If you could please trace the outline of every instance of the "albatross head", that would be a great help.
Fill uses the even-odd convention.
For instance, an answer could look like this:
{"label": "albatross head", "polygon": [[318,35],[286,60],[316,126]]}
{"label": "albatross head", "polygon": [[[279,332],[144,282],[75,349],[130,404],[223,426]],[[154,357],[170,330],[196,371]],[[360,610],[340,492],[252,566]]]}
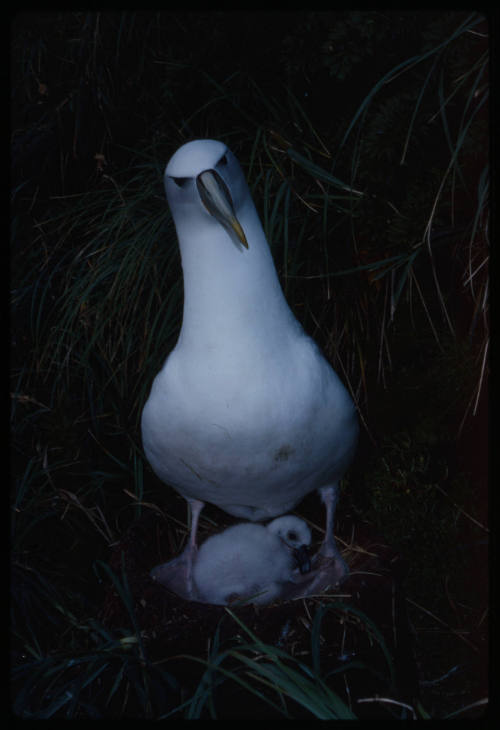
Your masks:
{"label": "albatross head", "polygon": [[185,144],[176,151],[167,165],[164,178],[166,194],[172,211],[183,217],[188,216],[194,221],[199,219],[207,221],[207,216],[218,222],[226,231],[233,242],[238,246],[248,247],[247,239],[236,213],[239,204],[243,203],[248,193],[246,182],[238,161],[224,143],[217,140],[193,140]]}

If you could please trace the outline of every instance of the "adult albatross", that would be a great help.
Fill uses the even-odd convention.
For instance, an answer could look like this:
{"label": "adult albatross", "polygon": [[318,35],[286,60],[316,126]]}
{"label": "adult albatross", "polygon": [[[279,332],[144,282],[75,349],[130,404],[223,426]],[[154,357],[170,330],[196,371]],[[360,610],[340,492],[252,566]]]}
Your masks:
{"label": "adult albatross", "polygon": [[339,482],[352,459],[358,436],[358,421],[353,401],[313,340],[306,334],[290,310],[282,291],[267,241],[239,162],[223,142],[205,139],[188,142],[178,149],[167,164],[164,178],[166,193],[179,241],[184,281],[183,321],[178,340],[155,379],[142,414],[142,435],[145,454],[158,478],[178,491],[191,506],[191,527],[188,543],[181,555],[151,571],[154,579],[184,598],[196,600],[192,566],[197,552],[196,532],[203,503],[211,502],[230,514],[251,521],[264,521],[291,511],[310,491],[318,490],[326,507],[326,528],[323,543],[313,560],[313,568],[302,588],[305,595],[339,584],[348,571],[335,542],[333,526]]}

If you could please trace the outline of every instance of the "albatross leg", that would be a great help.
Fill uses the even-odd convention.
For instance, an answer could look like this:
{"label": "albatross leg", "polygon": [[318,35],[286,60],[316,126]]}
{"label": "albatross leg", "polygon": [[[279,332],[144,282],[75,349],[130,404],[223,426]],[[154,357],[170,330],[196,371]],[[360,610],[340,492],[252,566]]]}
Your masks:
{"label": "albatross leg", "polygon": [[318,571],[324,574],[324,578],[328,578],[332,586],[341,582],[348,574],[348,568],[337,546],[334,535],[334,520],[336,507],[338,499],[338,482],[319,489],[321,498],[326,508],[326,523],[325,536],[321,546],[314,559]]}
{"label": "albatross leg", "polygon": [[290,591],[290,597],[304,597],[322,592],[330,588],[334,589],[343,581],[348,574],[349,570],[338,549],[334,535],[334,524],[335,510],[338,498],[338,482],[319,489],[321,498],[326,508],[326,522],[325,537],[319,550],[314,557],[312,563],[313,568],[311,572],[305,575],[295,578],[296,588]]}
{"label": "albatross leg", "polygon": [[196,539],[199,517],[204,505],[203,501],[192,499],[187,499],[191,513],[191,524],[189,537],[187,546],[179,556],[163,564],[156,566],[150,573],[151,577],[158,582],[181,597],[192,600],[196,598],[196,593],[193,583],[193,563],[198,549]]}
{"label": "albatross leg", "polygon": [[338,483],[320,488],[319,490],[321,498],[326,508],[326,526],[324,539],[318,554],[326,558],[337,558],[341,556],[337,547],[334,535],[334,520],[336,508],[338,500]]}
{"label": "albatross leg", "polygon": [[338,549],[334,535],[334,521],[336,504],[338,499],[338,483],[319,488],[320,495],[326,508],[326,523],[325,536],[320,548],[312,560],[312,571],[300,575],[298,568],[295,572],[290,582],[284,585],[280,595],[280,600],[288,600],[307,597],[321,593],[329,588],[334,589],[347,577],[349,570]]}

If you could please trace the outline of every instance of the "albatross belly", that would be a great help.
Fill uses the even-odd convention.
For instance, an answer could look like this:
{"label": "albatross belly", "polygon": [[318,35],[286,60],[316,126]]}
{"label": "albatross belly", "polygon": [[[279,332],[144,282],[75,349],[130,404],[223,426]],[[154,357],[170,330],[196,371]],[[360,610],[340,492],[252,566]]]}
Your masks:
{"label": "albatross belly", "polygon": [[[208,351],[186,358],[180,344],[173,351],[155,380],[142,417],[143,443],[147,457],[158,477],[185,497],[215,504],[230,514],[252,520],[263,520],[289,511],[311,491],[342,476],[352,457],[358,426],[354,406],[344,387],[315,344],[300,328],[294,328],[293,337],[284,340],[274,352],[252,357],[252,369],[233,352],[223,359],[219,350],[211,359]],[[204,364],[202,379],[199,370],[200,356]]]}

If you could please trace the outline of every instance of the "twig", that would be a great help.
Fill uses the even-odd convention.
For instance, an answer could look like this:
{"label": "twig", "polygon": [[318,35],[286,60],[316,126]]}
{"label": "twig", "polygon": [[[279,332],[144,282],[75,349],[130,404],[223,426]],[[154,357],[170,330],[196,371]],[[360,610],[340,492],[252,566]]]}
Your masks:
{"label": "twig", "polygon": [[376,702],[383,702],[396,705],[402,707],[411,711],[413,715],[413,719],[417,719],[416,713],[413,707],[405,703],[398,701],[394,700],[390,698],[375,697],[373,698],[361,698],[357,699],[357,703]]}
{"label": "twig", "polygon": [[434,487],[450,500],[453,505],[465,516],[468,518],[478,526],[485,531],[489,533],[489,529],[474,518],[470,515],[452,500],[449,496],[442,488],[435,484]]}
{"label": "twig", "polygon": [[467,644],[471,648],[476,652],[479,653],[479,649],[471,642],[467,638],[463,636],[461,632],[457,630],[452,628],[451,626],[427,609],[421,606],[407,596],[405,600],[414,606],[428,615],[440,624],[444,626],[451,632],[457,636]]}

